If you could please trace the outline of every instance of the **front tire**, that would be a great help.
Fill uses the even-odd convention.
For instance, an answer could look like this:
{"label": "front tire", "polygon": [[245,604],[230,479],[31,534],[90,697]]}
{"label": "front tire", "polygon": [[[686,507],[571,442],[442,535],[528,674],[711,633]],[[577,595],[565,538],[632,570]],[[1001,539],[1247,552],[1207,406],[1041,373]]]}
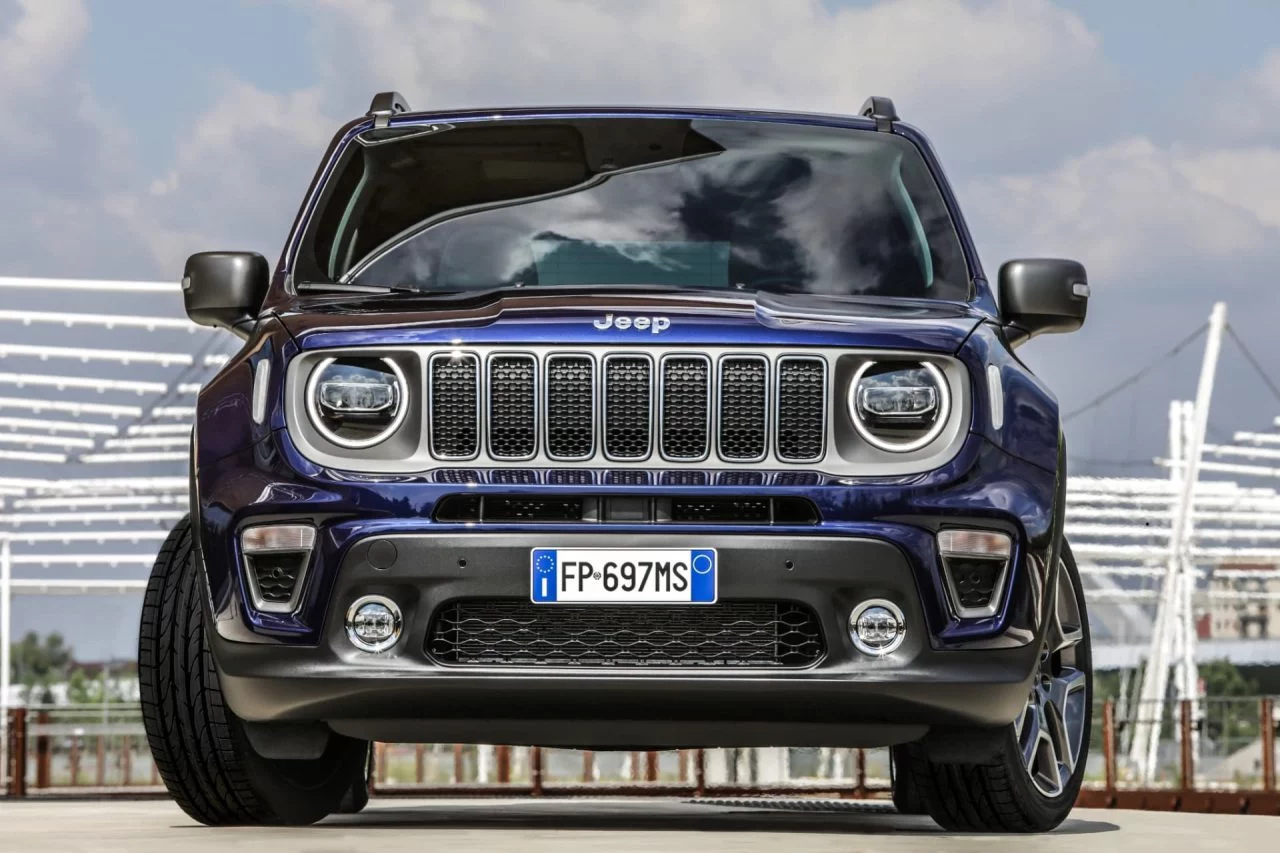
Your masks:
{"label": "front tire", "polygon": [[996,755],[982,763],[931,762],[924,748],[916,743],[900,748],[903,761],[894,765],[899,778],[909,773],[909,788],[917,792],[932,818],[946,830],[984,832],[1047,832],[1065,820],[1078,797],[1088,756],[1093,692],[1090,636],[1079,574],[1069,548],[1064,541],[1048,628],[1027,704],[1017,720],[1011,723]]}
{"label": "front tire", "polygon": [[240,720],[225,703],[205,633],[202,577],[196,565],[190,517],[184,517],[167,537],[156,560],[145,594],[141,616],[138,667],[144,725],[157,770],[175,801],[192,818],[206,825],[268,824],[308,825],[337,810],[357,779],[362,782],[368,743],[332,734],[322,756],[311,760],[269,760],[257,754],[251,747]]}

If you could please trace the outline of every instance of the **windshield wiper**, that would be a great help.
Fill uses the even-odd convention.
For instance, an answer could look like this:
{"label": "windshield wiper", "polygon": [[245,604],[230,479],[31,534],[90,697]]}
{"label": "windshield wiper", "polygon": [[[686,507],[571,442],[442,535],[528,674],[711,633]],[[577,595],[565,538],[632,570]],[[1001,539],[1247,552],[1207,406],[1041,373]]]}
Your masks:
{"label": "windshield wiper", "polygon": [[322,282],[303,282],[296,285],[297,293],[341,293],[364,294],[411,293],[421,293],[417,288],[405,286],[362,285]]}

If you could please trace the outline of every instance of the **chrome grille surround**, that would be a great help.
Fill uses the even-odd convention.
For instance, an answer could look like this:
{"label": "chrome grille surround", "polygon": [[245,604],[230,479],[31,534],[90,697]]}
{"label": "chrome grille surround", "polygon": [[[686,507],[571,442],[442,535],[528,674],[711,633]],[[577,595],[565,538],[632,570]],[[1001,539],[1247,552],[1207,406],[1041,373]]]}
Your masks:
{"label": "chrome grille surround", "polygon": [[[659,390],[659,440],[661,456],[664,460],[679,462],[700,462],[710,455],[712,419],[712,361],[707,355],[678,353],[664,355],[661,360],[658,380]],[[687,446],[695,451],[681,453],[675,448]]]}
{"label": "chrome grille surround", "polygon": [[[541,380],[544,397],[544,417],[543,432],[547,457],[556,462],[585,461],[595,457],[597,445],[596,436],[597,373],[595,357],[588,353],[554,353],[546,356]],[[587,408],[580,405],[589,399]]]}
{"label": "chrome grille surround", "polygon": [[775,453],[779,459],[789,463],[816,462],[825,454],[828,399],[830,395],[828,387],[826,361],[818,356],[789,356],[780,357],[775,366]]}
{"label": "chrome grille surround", "polygon": [[[726,355],[719,360],[717,380],[715,384],[716,398],[715,409],[719,416],[716,439],[720,458],[728,462],[750,463],[763,461],[769,453],[769,362],[765,356],[744,354],[740,355]],[[742,452],[743,448],[758,448],[754,453]]]}
{"label": "chrome grille surround", "polygon": [[611,462],[639,462],[650,458],[653,441],[654,404],[654,379],[653,360],[647,353],[610,353],[603,358],[603,421],[602,425],[604,457]]}
{"label": "chrome grille surround", "polygon": [[[431,452],[438,459],[454,461],[475,459],[479,455],[481,424],[481,382],[480,359],[475,353],[461,351],[433,353],[428,364],[428,404]],[[440,387],[444,383],[450,383],[452,387],[446,389]]]}
{"label": "chrome grille surround", "polygon": [[535,457],[538,451],[540,436],[539,424],[540,418],[537,359],[531,354],[494,352],[488,356],[486,372],[487,393],[483,394],[488,451],[490,458],[501,461],[526,461]]}
{"label": "chrome grille surround", "polygon": [[[696,480],[663,476],[671,470],[764,471],[768,484],[806,486],[830,477],[900,476],[936,469],[956,456],[968,432],[973,398],[968,367],[950,355],[893,351],[894,360],[928,360],[943,370],[954,400],[949,424],[932,444],[912,453],[892,454],[873,448],[857,436],[843,402],[849,381],[864,362],[885,359],[885,351],[822,347],[807,348],[707,346],[691,352],[688,346],[443,345],[377,346],[307,350],[290,360],[286,368],[285,421],[291,440],[306,459],[332,470],[371,474],[429,474],[466,462],[483,478],[485,469],[523,466],[552,469],[569,464],[596,471],[595,480],[605,485],[696,484]],[[305,406],[307,380],[326,358],[352,354],[393,359],[408,376],[408,415],[399,431],[377,446],[357,451],[331,444],[311,425]],[[605,455],[606,360],[641,358],[650,364],[648,405],[651,415],[646,456]],[[704,454],[698,459],[663,452],[685,448],[664,446],[663,437],[670,425],[661,403],[672,393],[662,388],[668,365],[687,365],[686,358],[702,359],[710,389]],[[496,412],[516,411],[523,427],[528,425],[527,385],[521,385],[521,406],[495,405],[493,371],[528,363],[534,370],[535,453],[517,458],[494,454],[528,449],[502,439],[491,426]],[[463,405],[461,414],[437,400],[436,368],[446,358],[474,365],[478,409]],[[447,416],[454,428],[463,420],[468,428],[461,443],[437,440],[455,433],[441,431],[432,414]],[[807,436],[778,439],[783,430],[810,430]],[[513,386],[507,383],[499,394],[509,397]],[[796,392],[805,406],[795,406]],[[700,391],[701,377],[691,384]]]}

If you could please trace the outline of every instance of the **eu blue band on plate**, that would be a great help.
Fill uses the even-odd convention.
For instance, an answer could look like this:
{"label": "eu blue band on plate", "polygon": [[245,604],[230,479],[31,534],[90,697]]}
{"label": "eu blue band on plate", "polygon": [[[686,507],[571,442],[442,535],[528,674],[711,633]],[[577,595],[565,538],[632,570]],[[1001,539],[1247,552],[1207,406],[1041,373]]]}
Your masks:
{"label": "eu blue band on plate", "polygon": [[716,581],[715,550],[692,550],[691,555],[691,602],[712,602],[716,600]]}
{"label": "eu blue band on plate", "polygon": [[532,599],[536,602],[555,602],[558,584],[557,571],[557,553],[555,549],[535,549],[533,559]]}

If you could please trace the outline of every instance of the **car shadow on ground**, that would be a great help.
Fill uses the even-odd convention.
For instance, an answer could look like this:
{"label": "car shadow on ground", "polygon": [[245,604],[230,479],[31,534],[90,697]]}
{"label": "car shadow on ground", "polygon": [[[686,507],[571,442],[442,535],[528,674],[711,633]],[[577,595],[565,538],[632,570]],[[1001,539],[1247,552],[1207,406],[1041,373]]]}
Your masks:
{"label": "car shadow on ground", "polygon": [[[523,801],[422,804],[379,804],[358,815],[334,815],[316,827],[364,830],[426,828],[437,830],[537,830],[656,831],[864,834],[916,834],[944,838],[957,834],[944,831],[928,817],[899,815],[886,805],[844,801],[766,801],[761,803],[673,800],[631,802],[605,801]],[[1053,834],[1078,835],[1117,831],[1120,827],[1110,822],[1069,818]]]}

